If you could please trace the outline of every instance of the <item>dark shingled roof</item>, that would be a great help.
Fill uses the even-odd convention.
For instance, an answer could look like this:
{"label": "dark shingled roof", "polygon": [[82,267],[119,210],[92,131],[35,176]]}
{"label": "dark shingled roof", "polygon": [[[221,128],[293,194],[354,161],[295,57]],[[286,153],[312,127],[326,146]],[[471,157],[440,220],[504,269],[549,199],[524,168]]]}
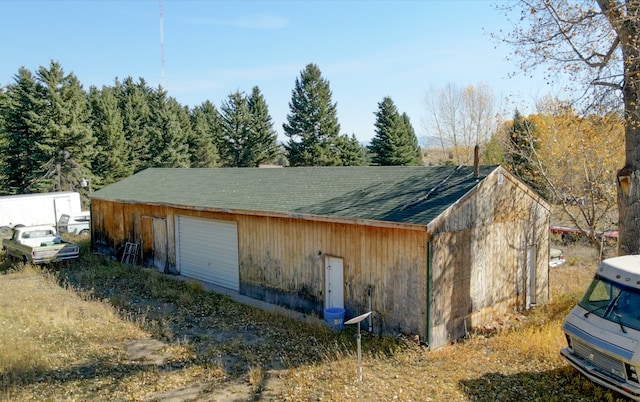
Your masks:
{"label": "dark shingled roof", "polygon": [[493,166],[480,166],[478,178],[474,177],[473,167],[440,166],[436,167],[374,167],[361,167],[241,168],[185,169],[159,168],[150,168],[93,193],[92,198],[130,203],[144,203],[253,212],[263,211],[291,215],[311,215],[425,225],[429,223],[470,190],[497,167]]}

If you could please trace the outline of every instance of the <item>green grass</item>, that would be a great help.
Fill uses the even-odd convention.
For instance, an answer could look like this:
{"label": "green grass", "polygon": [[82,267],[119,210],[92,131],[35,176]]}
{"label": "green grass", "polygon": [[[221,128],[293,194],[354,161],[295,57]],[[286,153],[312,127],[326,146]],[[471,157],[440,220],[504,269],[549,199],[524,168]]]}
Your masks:
{"label": "green grass", "polygon": [[[201,286],[176,280],[152,270],[126,266],[91,254],[84,243],[81,259],[75,263],[43,268],[0,263],[0,400],[13,401],[42,400],[160,400],[179,392],[192,400],[219,400],[332,401],[357,400],[440,401],[493,400],[586,401],[623,401],[618,395],[588,382],[559,358],[558,351],[565,343],[559,325],[592,276],[597,258],[581,245],[563,247],[569,262],[551,271],[551,302],[524,314],[511,314],[496,331],[475,331],[465,340],[431,352],[407,340],[362,334],[364,383],[359,383],[353,327],[336,333],[312,320],[304,322],[235,303],[230,298],[204,291]],[[141,345],[148,348],[145,360],[131,351]]]}

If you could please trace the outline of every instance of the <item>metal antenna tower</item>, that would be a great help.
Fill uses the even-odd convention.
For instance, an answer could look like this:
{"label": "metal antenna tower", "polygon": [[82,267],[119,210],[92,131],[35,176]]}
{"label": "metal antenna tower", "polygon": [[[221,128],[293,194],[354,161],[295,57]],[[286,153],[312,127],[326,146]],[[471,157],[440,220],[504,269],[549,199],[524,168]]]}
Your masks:
{"label": "metal antenna tower", "polygon": [[164,40],[163,17],[162,0],[159,0],[159,5],[160,27],[160,36],[161,58],[161,86],[165,89],[165,63]]}

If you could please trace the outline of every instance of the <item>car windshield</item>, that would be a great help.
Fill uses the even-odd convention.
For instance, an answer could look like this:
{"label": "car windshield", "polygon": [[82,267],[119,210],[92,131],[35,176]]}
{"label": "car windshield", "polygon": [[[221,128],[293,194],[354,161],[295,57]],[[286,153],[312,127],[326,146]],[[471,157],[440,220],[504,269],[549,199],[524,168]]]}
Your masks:
{"label": "car windshield", "polygon": [[640,331],[640,292],[636,289],[620,285],[602,277],[596,276],[583,297],[578,304],[587,310],[588,314],[594,314],[623,326],[635,329]]}

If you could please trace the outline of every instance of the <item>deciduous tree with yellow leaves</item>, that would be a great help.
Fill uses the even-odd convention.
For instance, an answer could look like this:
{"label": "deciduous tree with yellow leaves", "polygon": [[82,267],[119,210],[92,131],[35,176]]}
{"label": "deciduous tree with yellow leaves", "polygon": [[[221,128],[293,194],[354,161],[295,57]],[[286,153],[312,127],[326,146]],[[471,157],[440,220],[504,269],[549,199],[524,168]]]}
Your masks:
{"label": "deciduous tree with yellow leaves", "polygon": [[622,118],[614,114],[603,116],[591,115],[584,117],[579,116],[569,105],[554,101],[545,103],[540,112],[507,125],[506,134],[512,133],[515,126],[519,127],[520,142],[505,141],[507,152],[507,161],[519,160],[528,167],[524,172],[535,173],[522,176],[521,169],[511,168],[514,172],[558,207],[571,225],[585,233],[588,240],[597,247],[603,246],[598,232],[609,230],[616,224],[616,186],[614,178],[620,162],[624,157],[624,123]]}
{"label": "deciduous tree with yellow leaves", "polygon": [[516,10],[517,16],[513,31],[505,37],[497,36],[512,45],[524,71],[544,66],[547,70],[549,81],[570,82],[567,86],[576,91],[575,99],[580,101],[587,115],[595,113],[603,117],[616,112],[623,116],[625,155],[623,160],[618,161],[618,172],[610,179],[616,182],[620,233],[619,254],[640,254],[640,158],[640,56],[640,0],[519,0],[514,2],[497,4],[508,13]]}

